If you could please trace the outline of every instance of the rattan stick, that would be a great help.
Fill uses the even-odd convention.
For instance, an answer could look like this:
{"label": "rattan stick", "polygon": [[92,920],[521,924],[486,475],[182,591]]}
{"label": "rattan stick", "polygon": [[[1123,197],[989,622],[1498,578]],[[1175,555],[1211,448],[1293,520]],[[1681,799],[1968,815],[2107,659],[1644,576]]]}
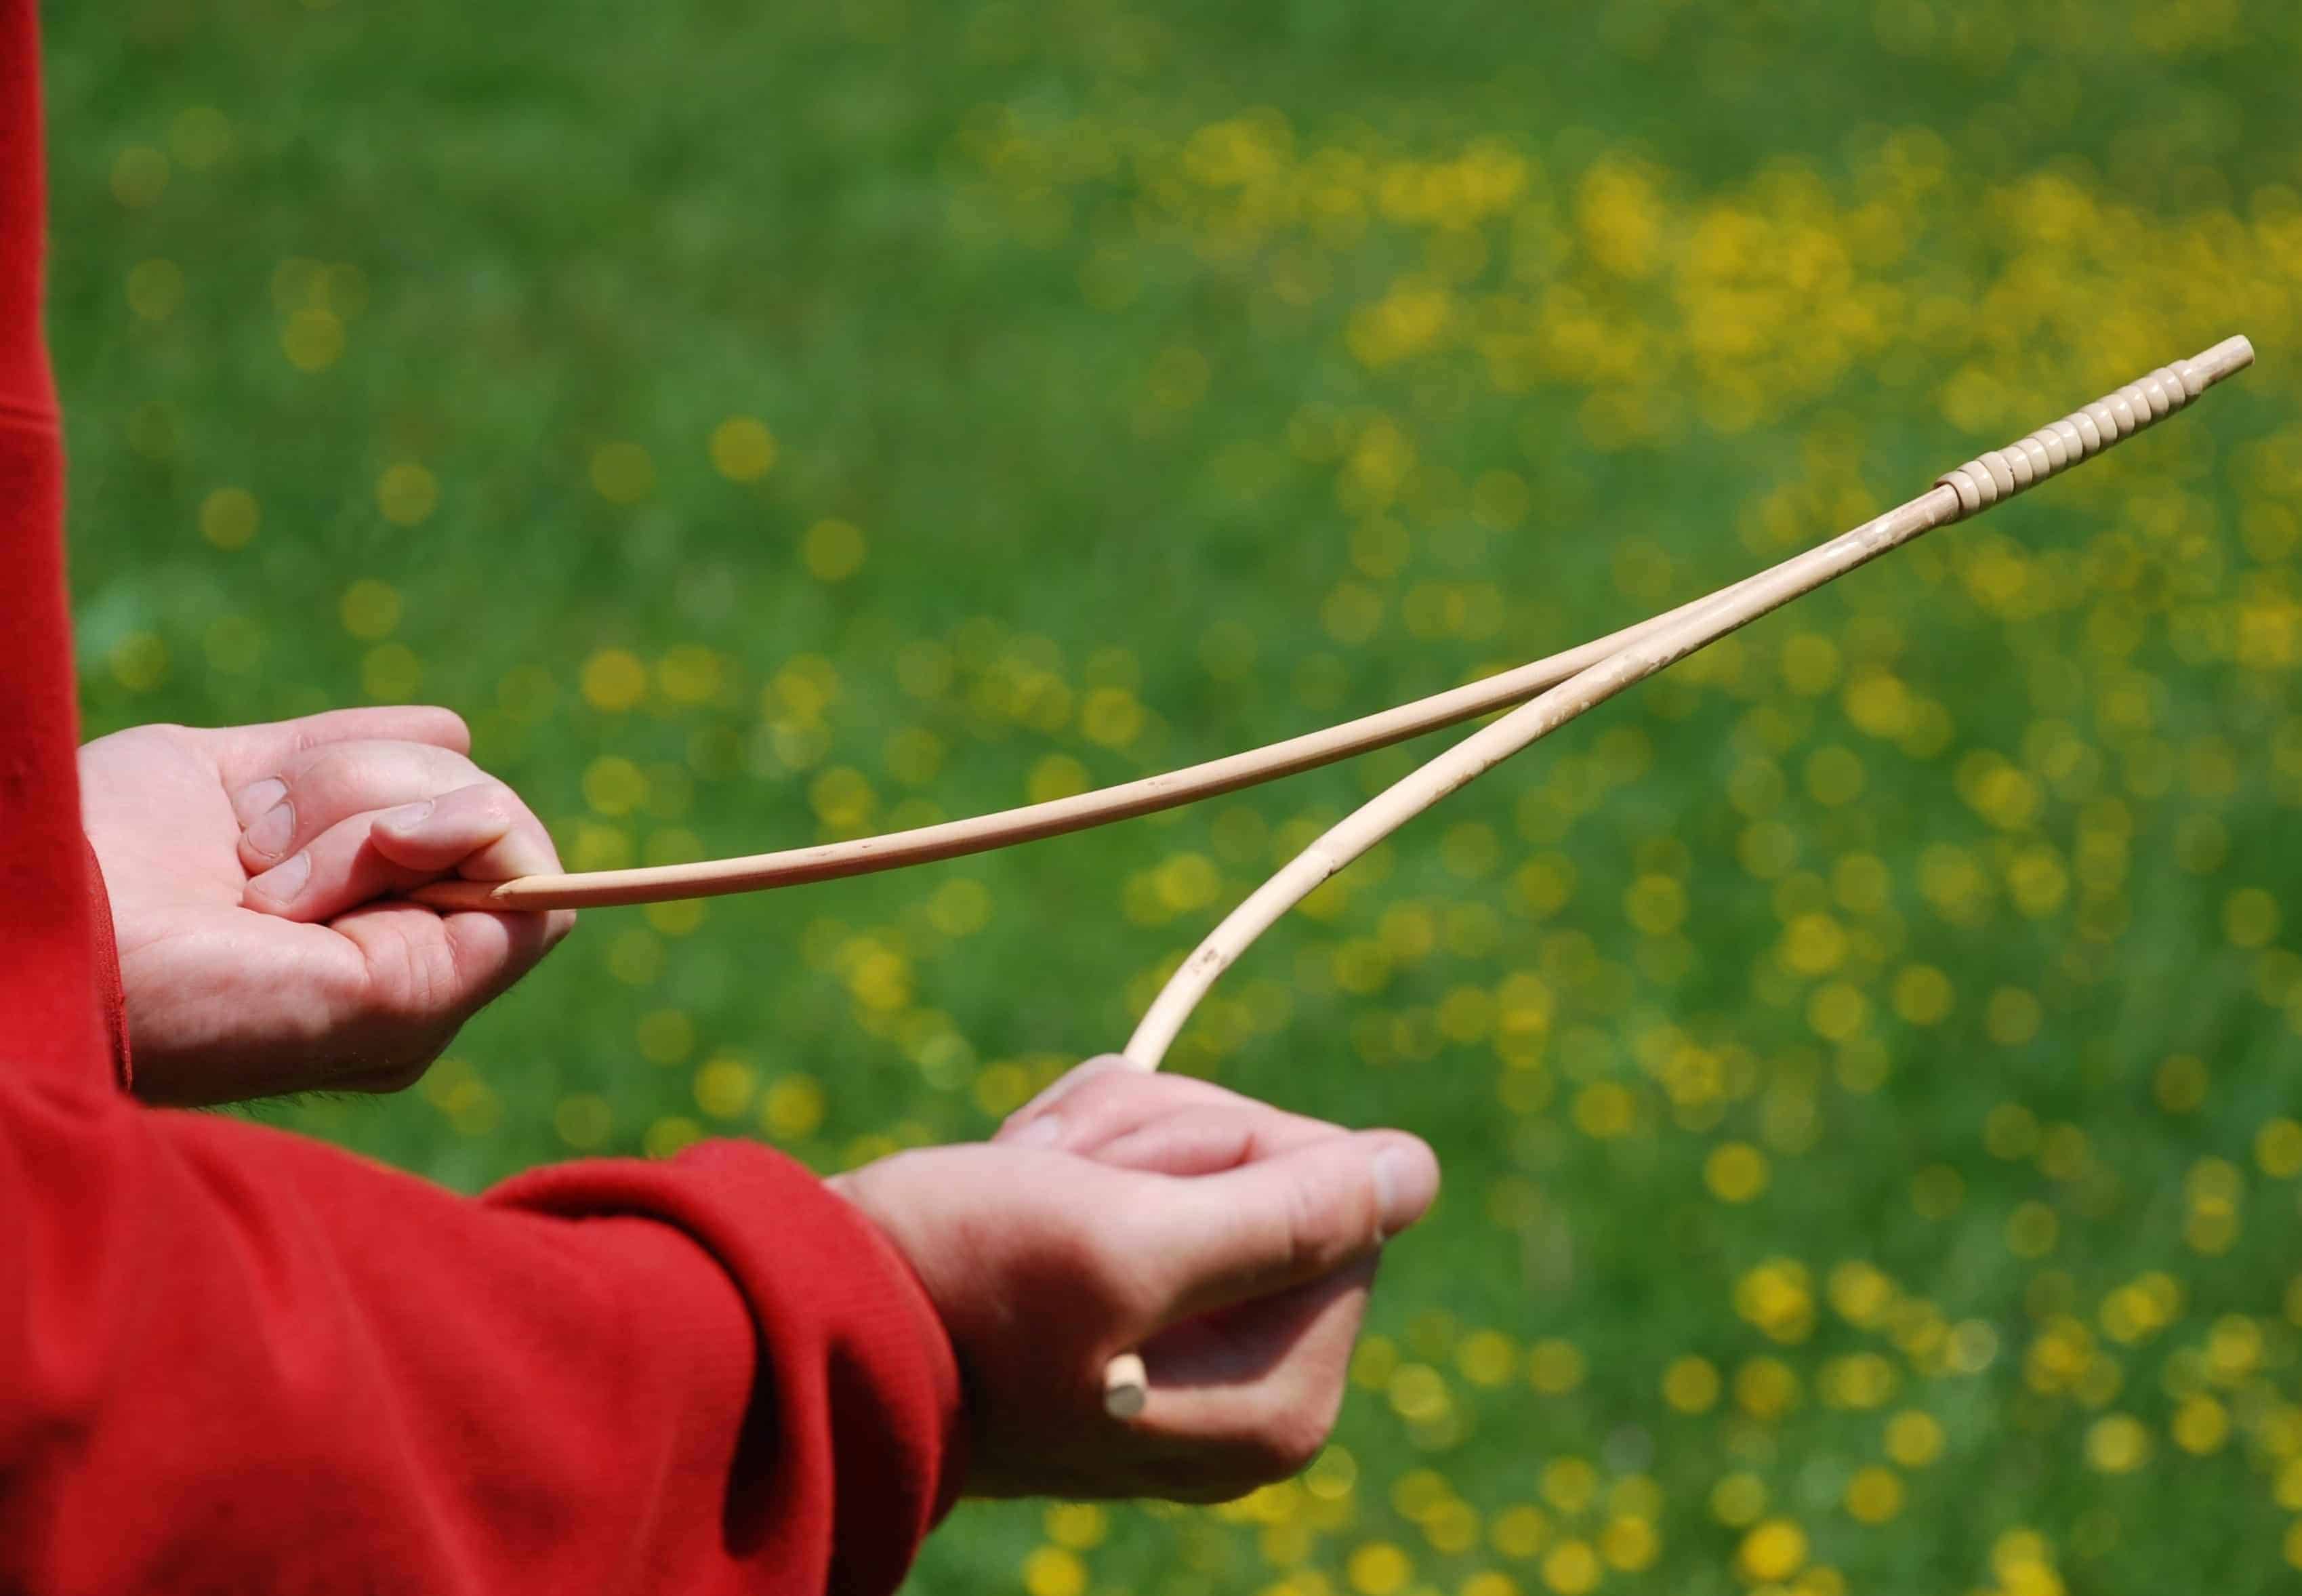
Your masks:
{"label": "rattan stick", "polygon": [[738,894],[928,863],[1058,836],[1183,805],[1323,766],[1522,702],[1631,642],[1738,590],[1731,587],[1557,655],[1440,693],[1273,744],[1074,796],[895,833],[750,856],[666,866],[525,877],[500,883],[444,880],[411,895],[433,907],[523,911],[620,905]]}
{"label": "rattan stick", "polygon": [[[1323,835],[1231,912],[1180,965],[1145,1013],[1123,1052],[1130,1064],[1155,1070],[1179,1030],[1219,976],[1265,930],[1323,882],[1410,820],[1503,760],[1642,679],[1888,550],[2008,497],[2171,413],[2253,360],[2251,343],[2235,337],[2151,374],[2012,444],[1945,474],[1928,491],[1735,588],[1716,603],[1676,617],[1480,730],[1382,792]],[[1146,1372],[1138,1354],[1114,1358],[1105,1370],[1105,1407],[1115,1416],[1131,1416],[1147,1401]]]}

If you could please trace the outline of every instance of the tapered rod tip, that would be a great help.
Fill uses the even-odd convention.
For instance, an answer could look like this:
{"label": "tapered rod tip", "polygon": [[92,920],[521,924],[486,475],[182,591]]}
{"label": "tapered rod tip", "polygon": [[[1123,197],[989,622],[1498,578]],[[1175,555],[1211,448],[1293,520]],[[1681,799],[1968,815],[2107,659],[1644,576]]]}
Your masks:
{"label": "tapered rod tip", "polygon": [[2219,381],[2249,366],[2256,359],[2256,351],[2249,339],[2243,335],[2236,335],[2224,340],[2192,358],[2190,365],[2204,371],[2208,384]]}

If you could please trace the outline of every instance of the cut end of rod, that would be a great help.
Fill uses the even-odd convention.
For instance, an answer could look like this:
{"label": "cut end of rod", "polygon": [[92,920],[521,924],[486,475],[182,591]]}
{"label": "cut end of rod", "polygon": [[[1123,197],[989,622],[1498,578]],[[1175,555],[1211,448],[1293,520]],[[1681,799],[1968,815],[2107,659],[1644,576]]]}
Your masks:
{"label": "cut end of rod", "polygon": [[1112,1358],[1104,1373],[1104,1407],[1108,1415],[1119,1419],[1130,1419],[1141,1414],[1147,1399],[1147,1370],[1140,1356],[1130,1352]]}
{"label": "cut end of rod", "polygon": [[2247,367],[2256,360],[2256,351],[2249,339],[2243,335],[2236,335],[2224,340],[2192,358],[2189,365],[2203,373],[2208,383],[2217,382]]}

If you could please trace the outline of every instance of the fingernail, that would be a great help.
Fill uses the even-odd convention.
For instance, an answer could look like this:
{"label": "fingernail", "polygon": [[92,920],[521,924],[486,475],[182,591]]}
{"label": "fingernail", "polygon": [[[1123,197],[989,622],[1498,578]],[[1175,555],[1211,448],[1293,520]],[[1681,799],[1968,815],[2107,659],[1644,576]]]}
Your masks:
{"label": "fingernail", "polygon": [[288,790],[284,782],[276,778],[267,778],[250,785],[240,791],[234,800],[235,815],[245,823],[249,817],[260,816],[285,797]]}
{"label": "fingernail", "polygon": [[273,857],[284,850],[292,837],[294,827],[294,812],[292,803],[281,801],[265,811],[246,831],[246,841],[252,851],[264,857]]}
{"label": "fingernail", "polygon": [[1380,1216],[1381,1239],[1387,1240],[1412,1224],[1422,1214],[1434,1194],[1428,1161],[1404,1147],[1391,1147],[1378,1152],[1372,1162],[1372,1173]]}
{"label": "fingernail", "polygon": [[1063,1130],[1062,1121],[1054,1114],[1043,1114],[1030,1121],[1008,1140],[1007,1145],[1012,1147],[1038,1147],[1050,1146],[1060,1138]]}
{"label": "fingernail", "polygon": [[249,890],[283,905],[291,903],[303,890],[311,875],[312,862],[309,853],[300,852],[274,868],[254,878],[249,884]]}
{"label": "fingernail", "polygon": [[394,808],[378,818],[378,824],[387,824],[396,830],[407,830],[415,827],[432,813],[435,805],[433,800],[426,800]]}

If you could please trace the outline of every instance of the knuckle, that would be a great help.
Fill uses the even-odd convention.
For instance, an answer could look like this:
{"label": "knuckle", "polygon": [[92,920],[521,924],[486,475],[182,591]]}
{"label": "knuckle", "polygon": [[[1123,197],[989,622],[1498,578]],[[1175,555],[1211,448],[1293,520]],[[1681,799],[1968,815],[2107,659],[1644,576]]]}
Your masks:
{"label": "knuckle", "polygon": [[1090,1215],[1067,1210],[1051,1222],[1044,1238],[1044,1256],[1050,1265],[1050,1296],[1071,1298],[1090,1319],[1102,1323],[1132,1326],[1153,1323],[1164,1302],[1147,1273],[1130,1262],[1136,1255],[1118,1229]]}
{"label": "knuckle", "polygon": [[367,806],[367,795],[385,788],[389,777],[370,752],[332,743],[316,749],[307,759],[281,772],[289,801],[295,804],[298,818],[353,812]]}
{"label": "knuckle", "polygon": [[422,1028],[436,1024],[441,1015],[457,1012],[462,1004],[464,982],[451,945],[443,938],[417,938],[397,933],[376,945],[370,952],[371,993],[381,1019]]}
{"label": "knuckle", "polygon": [[1114,1054],[1091,1062],[1100,1067],[1063,1100],[1066,1118],[1082,1118],[1090,1113],[1119,1120],[1155,1113],[1169,1114],[1231,1099],[1232,1095],[1209,1083],[1194,1078],[1140,1068]]}
{"label": "knuckle", "polygon": [[1004,1118],[991,1138],[996,1143],[1011,1141],[1019,1131],[1043,1115],[1026,1108],[1011,1113]]}
{"label": "knuckle", "polygon": [[1332,1427],[1330,1423],[1315,1415],[1280,1413],[1233,1446],[1224,1474],[1251,1489],[1292,1478],[1309,1466],[1323,1448]]}
{"label": "knuckle", "polygon": [[1101,1065],[1095,1073],[1084,1079],[1067,1097],[1080,1109],[1105,1109],[1123,1105],[1141,1093],[1149,1078],[1145,1072],[1115,1063]]}
{"label": "knuckle", "polygon": [[1301,1277],[1315,1272],[1323,1261],[1322,1238],[1326,1216],[1315,1190],[1308,1182],[1295,1180],[1284,1187],[1279,1222],[1282,1228],[1281,1240],[1285,1270],[1290,1276]]}
{"label": "knuckle", "polygon": [[473,794],[471,801],[476,812],[475,817],[493,826],[508,827],[525,814],[525,807],[508,786],[497,778],[490,777],[466,790]]}
{"label": "knuckle", "polygon": [[1380,1233],[1381,1211],[1371,1179],[1348,1179],[1330,1169],[1306,1172],[1306,1177],[1290,1184],[1285,1207],[1289,1266],[1297,1278],[1306,1280],[1327,1274],[1365,1256]]}
{"label": "knuckle", "polygon": [[282,762],[290,763],[325,745],[323,737],[307,720],[292,723],[294,729],[286,735],[282,744]]}
{"label": "knuckle", "polygon": [[1299,1399],[1285,1405],[1269,1422],[1258,1461],[1268,1471],[1267,1481],[1290,1478],[1306,1468],[1324,1448],[1332,1432],[1336,1413],[1330,1403]]}
{"label": "knuckle", "polygon": [[1047,1111],[1060,1114],[1069,1132],[1066,1139],[1074,1143],[1082,1139],[1082,1134],[1122,1115],[1140,1080],[1128,1079],[1141,1072],[1113,1068],[1086,1079],[1058,1099]]}
{"label": "knuckle", "polygon": [[337,743],[320,743],[299,749],[299,756],[281,774],[291,789],[300,786],[312,787],[346,785],[357,778],[370,762],[365,748]]}

